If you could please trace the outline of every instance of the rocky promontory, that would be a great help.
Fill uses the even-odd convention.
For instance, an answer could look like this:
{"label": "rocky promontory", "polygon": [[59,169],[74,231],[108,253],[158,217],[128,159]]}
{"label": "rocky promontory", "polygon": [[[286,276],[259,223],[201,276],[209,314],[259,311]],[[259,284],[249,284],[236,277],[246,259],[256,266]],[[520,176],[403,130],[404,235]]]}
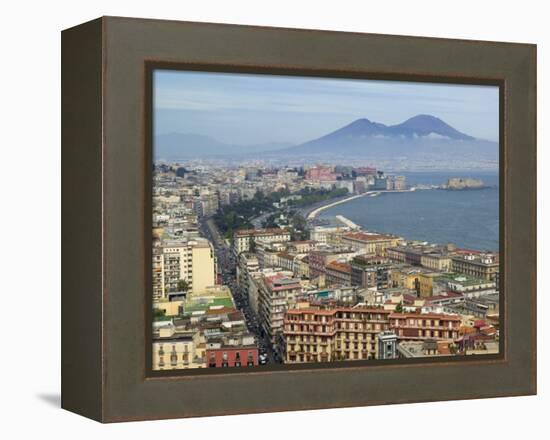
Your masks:
{"label": "rocky promontory", "polygon": [[444,189],[453,190],[458,190],[479,189],[486,188],[486,186],[481,179],[467,178],[450,178],[447,182],[443,187]]}

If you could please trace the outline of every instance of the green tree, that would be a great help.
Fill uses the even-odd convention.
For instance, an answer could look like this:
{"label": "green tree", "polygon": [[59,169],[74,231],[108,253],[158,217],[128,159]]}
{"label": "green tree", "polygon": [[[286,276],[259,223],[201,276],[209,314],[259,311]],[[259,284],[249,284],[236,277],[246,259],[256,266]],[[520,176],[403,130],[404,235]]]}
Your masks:
{"label": "green tree", "polygon": [[153,311],[153,318],[161,318],[165,316],[165,310],[163,309],[154,308]]}
{"label": "green tree", "polygon": [[189,287],[189,285],[187,281],[183,279],[180,279],[177,283],[177,291],[184,291],[184,292],[188,291]]}

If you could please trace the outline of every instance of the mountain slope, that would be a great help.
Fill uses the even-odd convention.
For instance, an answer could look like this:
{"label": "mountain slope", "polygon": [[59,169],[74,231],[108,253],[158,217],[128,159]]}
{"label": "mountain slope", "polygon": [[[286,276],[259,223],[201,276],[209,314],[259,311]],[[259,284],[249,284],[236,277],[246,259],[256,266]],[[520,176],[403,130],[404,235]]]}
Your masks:
{"label": "mountain slope", "polygon": [[367,163],[383,167],[415,168],[419,169],[436,167],[441,169],[484,168],[494,168],[498,165],[499,151],[497,142],[481,140],[459,131],[437,117],[429,115],[418,115],[398,124],[387,125],[371,121],[365,118],[358,119],[340,128],[314,140],[293,146],[281,144],[243,145],[226,144],[207,136],[187,133],[175,133],[159,135],[155,139],[155,160],[160,159],[174,161],[195,158],[207,158],[218,157],[236,159],[261,159],[298,161],[302,163],[313,163],[320,160],[337,163]]}
{"label": "mountain slope", "polygon": [[392,166],[423,168],[424,167],[453,168],[474,167],[493,168],[498,165],[498,143],[474,138],[457,130],[439,118],[429,115],[418,115],[401,123],[389,126],[366,119],[359,119],[326,135],[299,145],[272,153],[272,157],[300,158],[305,161],[314,162],[320,160],[352,163],[359,161],[387,167]]}
{"label": "mountain slope", "polygon": [[[396,144],[402,144],[402,140],[407,140],[407,145],[412,140],[422,139],[427,140],[442,140],[475,141],[474,137],[462,133],[438,118],[430,115],[418,115],[398,124],[389,126],[364,119],[359,119],[341,128],[321,137],[294,147],[294,152],[307,153],[329,152],[345,148],[354,152],[366,148],[390,147]],[[286,151],[291,152],[292,148]]]}
{"label": "mountain slope", "polygon": [[466,140],[473,141],[475,138],[460,132],[449,125],[439,118],[429,115],[417,115],[400,124],[387,127],[387,132],[393,135],[399,135],[407,137],[420,137],[427,136],[438,137],[436,136],[457,140]]}
{"label": "mountain slope", "polygon": [[275,151],[282,148],[287,148],[290,144],[280,143],[270,143],[254,145],[245,145],[225,144],[211,137],[192,133],[168,133],[155,136],[154,144],[154,153],[155,159],[172,160],[177,160],[201,157],[234,155],[239,154],[252,154],[270,151]]}

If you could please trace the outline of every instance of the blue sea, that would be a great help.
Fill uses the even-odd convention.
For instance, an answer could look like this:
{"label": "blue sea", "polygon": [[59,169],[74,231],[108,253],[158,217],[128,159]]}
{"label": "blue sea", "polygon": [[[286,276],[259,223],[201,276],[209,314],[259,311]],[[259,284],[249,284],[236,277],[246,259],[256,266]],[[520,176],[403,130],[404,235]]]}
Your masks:
{"label": "blue sea", "polygon": [[320,214],[321,219],[338,215],[342,215],[369,231],[373,231],[396,234],[412,240],[419,240],[442,244],[453,243],[460,247],[481,250],[499,250],[499,201],[498,172],[417,172],[399,173],[406,176],[408,185],[414,186],[419,184],[434,185],[445,183],[450,177],[466,177],[482,179],[489,188],[474,190],[457,191],[437,190],[421,190],[403,193],[382,193],[376,197],[363,197],[329,208]]}

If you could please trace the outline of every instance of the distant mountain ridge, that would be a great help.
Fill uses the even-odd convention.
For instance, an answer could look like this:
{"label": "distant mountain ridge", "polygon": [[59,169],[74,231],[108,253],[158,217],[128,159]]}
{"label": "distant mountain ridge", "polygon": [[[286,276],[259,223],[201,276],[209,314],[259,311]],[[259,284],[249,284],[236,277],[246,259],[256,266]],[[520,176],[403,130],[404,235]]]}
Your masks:
{"label": "distant mountain ridge", "polygon": [[457,130],[442,120],[434,116],[421,114],[413,117],[400,124],[387,127],[388,131],[394,135],[402,135],[408,137],[416,137],[429,136],[433,134],[456,140],[472,140],[476,139]]}
{"label": "distant mountain ridge", "polygon": [[453,140],[474,141],[475,138],[459,131],[435,116],[421,114],[413,117],[399,124],[389,126],[378,122],[373,122],[366,118],[358,119],[347,125],[326,135],[291,148],[302,149],[308,149],[313,146],[322,149],[327,146],[332,146],[341,147],[341,144],[354,145],[358,143],[364,144],[368,138],[383,139],[383,138],[392,139],[407,140],[424,138],[431,139],[446,139]]}
{"label": "distant mountain ridge", "polygon": [[291,143],[270,143],[250,145],[227,144],[219,141],[209,136],[192,133],[184,133],[172,132],[155,136],[154,154],[155,159],[172,160],[179,160],[202,157],[247,154],[255,154],[289,147]]}
{"label": "distant mountain ridge", "polygon": [[435,116],[421,114],[394,125],[387,125],[364,118],[358,119],[343,127],[316,139],[269,154],[273,157],[286,157],[290,160],[300,160],[305,162],[325,161],[331,163],[367,163],[385,168],[416,169],[457,169],[470,168],[495,169],[498,165],[498,142],[479,139],[461,132]]}
{"label": "distant mountain ridge", "polygon": [[188,133],[175,133],[159,135],[155,139],[155,159],[182,160],[196,158],[220,157],[233,160],[256,159],[279,160],[287,160],[291,162],[312,163],[320,160],[337,163],[354,163],[358,161],[387,168],[396,167],[404,169],[412,167],[417,169],[432,168],[476,169],[480,167],[485,169],[498,167],[498,142],[479,139],[461,132],[435,116],[421,114],[394,125],[388,125],[361,118],[323,136],[298,145],[284,144],[238,145],[226,144],[207,136]]}

